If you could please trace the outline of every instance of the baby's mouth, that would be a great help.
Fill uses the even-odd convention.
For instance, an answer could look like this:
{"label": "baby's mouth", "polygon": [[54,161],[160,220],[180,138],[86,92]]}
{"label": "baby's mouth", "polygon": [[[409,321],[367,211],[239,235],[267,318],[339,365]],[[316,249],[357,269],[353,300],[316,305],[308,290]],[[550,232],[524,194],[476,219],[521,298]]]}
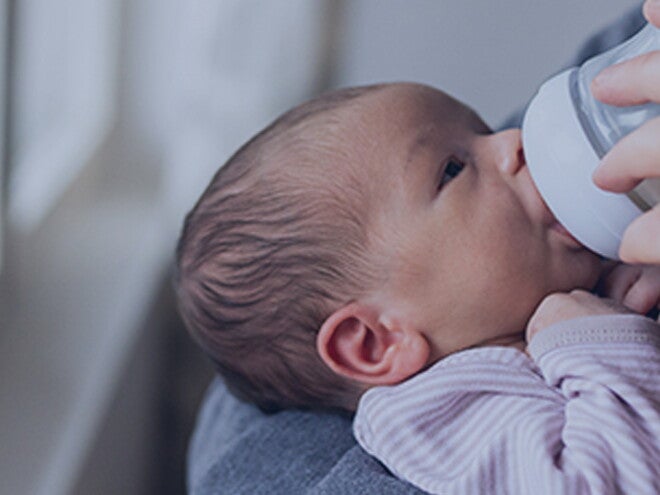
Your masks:
{"label": "baby's mouth", "polygon": [[543,224],[547,226],[551,230],[558,233],[563,240],[571,247],[575,249],[586,249],[586,247],[572,235],[568,229],[562,224],[559,221],[552,212],[533,182],[531,181],[534,190],[542,206],[542,218]]}
{"label": "baby's mouth", "polygon": [[555,219],[555,222],[549,227],[553,230],[557,232],[566,239],[570,241],[574,246],[581,249],[586,247],[576,239],[559,221]]}
{"label": "baby's mouth", "polygon": [[523,196],[527,196],[528,206],[533,217],[540,218],[541,225],[546,229],[557,233],[559,238],[571,249],[576,250],[588,249],[572,235],[565,226],[561,224],[550,209],[537,187],[532,178],[525,162],[523,171],[524,179]]}
{"label": "baby's mouth", "polygon": [[562,224],[558,220],[551,211],[541,196],[539,195],[541,197],[541,201],[546,212],[545,217],[549,225],[549,229],[558,233],[560,237],[564,240],[569,247],[578,250],[587,249],[578,239],[574,237],[568,229]]}

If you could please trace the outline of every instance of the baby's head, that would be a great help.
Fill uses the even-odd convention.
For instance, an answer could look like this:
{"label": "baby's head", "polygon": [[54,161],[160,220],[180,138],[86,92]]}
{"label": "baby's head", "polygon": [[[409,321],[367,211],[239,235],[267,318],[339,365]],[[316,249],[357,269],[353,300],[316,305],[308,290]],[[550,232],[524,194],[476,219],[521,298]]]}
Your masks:
{"label": "baby's head", "polygon": [[526,168],[517,129],[493,134],[473,111],[441,92],[422,85],[394,84],[341,90],[293,108],[246,144],[222,167],[187,218],[179,244],[177,287],[180,309],[187,326],[235,393],[267,409],[294,406],[354,408],[361,393],[371,385],[398,383],[452,352],[480,345],[522,345],[526,322],[543,297],[553,291],[593,287],[599,272],[599,260],[564,234],[538,195]]}

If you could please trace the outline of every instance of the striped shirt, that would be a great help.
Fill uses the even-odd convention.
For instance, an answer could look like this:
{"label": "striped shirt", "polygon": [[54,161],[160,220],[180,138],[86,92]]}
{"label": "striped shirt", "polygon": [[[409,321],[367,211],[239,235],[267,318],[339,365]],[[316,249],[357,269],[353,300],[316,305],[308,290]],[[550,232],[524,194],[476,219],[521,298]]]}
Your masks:
{"label": "striped shirt", "polygon": [[467,350],[450,355],[427,370],[400,384],[372,388],[361,397],[353,425],[354,433],[360,445],[379,460],[395,475],[430,493],[441,494],[501,494],[506,495],[613,494],[660,495],[660,325],[636,314],[579,318],[554,325],[538,333],[527,348],[532,358],[516,349],[505,347],[486,347]]}

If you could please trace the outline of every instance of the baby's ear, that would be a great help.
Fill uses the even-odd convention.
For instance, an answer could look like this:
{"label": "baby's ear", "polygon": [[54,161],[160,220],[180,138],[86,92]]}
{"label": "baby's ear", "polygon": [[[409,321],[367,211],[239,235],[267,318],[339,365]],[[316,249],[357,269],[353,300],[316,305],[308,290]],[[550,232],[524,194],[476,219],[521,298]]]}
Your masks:
{"label": "baby's ear", "polygon": [[324,362],[336,373],[359,382],[372,385],[384,385],[397,383],[415,374],[425,366],[429,357],[430,349],[428,342],[422,333],[380,313],[375,309],[365,304],[357,302],[347,305],[334,312],[323,324],[317,336],[317,349]]}

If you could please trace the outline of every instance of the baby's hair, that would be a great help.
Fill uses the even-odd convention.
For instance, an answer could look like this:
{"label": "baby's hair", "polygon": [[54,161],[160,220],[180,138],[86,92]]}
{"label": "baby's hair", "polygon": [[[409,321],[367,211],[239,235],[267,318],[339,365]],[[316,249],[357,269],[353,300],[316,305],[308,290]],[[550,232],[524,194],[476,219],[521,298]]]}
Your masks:
{"label": "baby's hair", "polygon": [[368,86],[331,92],[290,110],[241,147],[216,174],[186,219],[177,248],[177,270],[175,281],[180,313],[190,333],[210,358],[234,394],[268,411],[288,407],[320,407],[352,409],[360,391],[357,384],[338,376],[325,366],[315,350],[316,335],[324,320],[336,309],[365,293],[377,281],[367,233],[369,204],[367,196],[353,180],[360,167],[337,167],[342,161],[358,159],[345,149],[344,118],[360,118],[346,112],[348,104],[381,86]]}

